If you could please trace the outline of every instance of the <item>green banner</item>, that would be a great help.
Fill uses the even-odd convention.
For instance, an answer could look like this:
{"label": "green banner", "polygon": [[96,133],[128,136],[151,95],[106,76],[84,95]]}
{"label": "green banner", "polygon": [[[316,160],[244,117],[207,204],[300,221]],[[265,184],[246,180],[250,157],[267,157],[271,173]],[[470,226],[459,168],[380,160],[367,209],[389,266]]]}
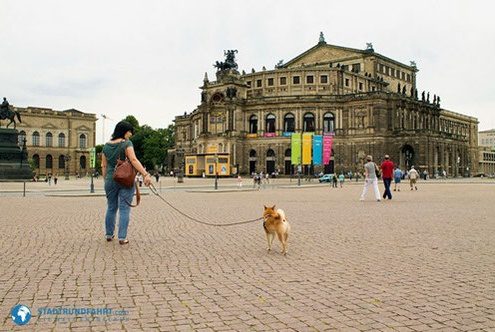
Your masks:
{"label": "green banner", "polygon": [[293,165],[297,165],[301,163],[301,134],[299,133],[293,133],[291,137],[291,162]]}
{"label": "green banner", "polygon": [[96,168],[96,150],[95,148],[91,148],[90,151],[90,167],[92,168]]}

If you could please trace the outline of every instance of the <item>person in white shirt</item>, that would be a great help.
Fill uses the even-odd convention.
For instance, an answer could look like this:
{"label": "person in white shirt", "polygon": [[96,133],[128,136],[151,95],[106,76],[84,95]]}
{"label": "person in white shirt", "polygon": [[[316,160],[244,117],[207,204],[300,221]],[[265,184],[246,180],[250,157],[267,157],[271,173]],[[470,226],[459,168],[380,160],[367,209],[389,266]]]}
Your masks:
{"label": "person in white shirt", "polygon": [[413,186],[415,190],[417,190],[416,181],[419,176],[419,173],[415,170],[414,166],[411,166],[411,168],[408,174],[408,175],[410,182],[410,190],[413,190]]}

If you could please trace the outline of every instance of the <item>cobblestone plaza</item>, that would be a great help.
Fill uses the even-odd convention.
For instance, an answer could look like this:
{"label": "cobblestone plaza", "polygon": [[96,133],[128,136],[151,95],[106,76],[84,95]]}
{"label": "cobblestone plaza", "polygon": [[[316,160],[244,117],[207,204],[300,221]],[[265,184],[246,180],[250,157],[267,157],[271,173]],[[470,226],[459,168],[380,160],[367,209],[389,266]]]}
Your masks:
{"label": "cobblestone plaza", "polygon": [[[393,201],[374,202],[370,192],[367,202],[358,201],[363,184],[345,184],[343,189],[326,186],[308,186],[302,189],[280,186],[263,190],[216,193],[165,190],[162,195],[180,209],[203,221],[224,223],[260,217],[264,205],[274,204],[285,210],[292,227],[288,256],[279,254],[279,241],[275,241],[275,252],[267,253],[261,222],[229,227],[212,227],[193,223],[168,207],[152,195],[144,196],[141,205],[132,211],[128,246],[120,246],[117,241],[107,243],[104,238],[104,216],[106,204],[104,197],[49,197],[41,195],[4,194],[14,187],[1,184],[0,250],[0,330],[33,330],[116,331],[127,330],[194,331],[369,331],[495,330],[495,182],[450,182],[429,181],[419,183],[419,191],[410,191],[403,182],[402,192],[394,192]],[[40,308],[108,308],[122,315],[84,315],[40,314]],[[9,312],[18,303],[31,308],[32,318],[24,327],[14,325]],[[200,183],[200,178],[186,183]]]}

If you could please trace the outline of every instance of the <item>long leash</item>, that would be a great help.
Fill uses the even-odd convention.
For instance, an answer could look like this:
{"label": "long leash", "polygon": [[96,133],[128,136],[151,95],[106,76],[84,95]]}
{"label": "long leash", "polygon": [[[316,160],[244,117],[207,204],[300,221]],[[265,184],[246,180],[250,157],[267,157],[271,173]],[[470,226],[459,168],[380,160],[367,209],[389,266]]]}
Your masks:
{"label": "long leash", "polygon": [[181,211],[175,207],[161,196],[156,189],[152,183],[149,187],[151,192],[159,198],[170,207],[177,212],[187,218],[197,223],[210,226],[223,227],[238,225],[250,223],[262,220],[264,219],[262,217],[238,222],[229,223],[227,224],[211,223],[199,220]]}

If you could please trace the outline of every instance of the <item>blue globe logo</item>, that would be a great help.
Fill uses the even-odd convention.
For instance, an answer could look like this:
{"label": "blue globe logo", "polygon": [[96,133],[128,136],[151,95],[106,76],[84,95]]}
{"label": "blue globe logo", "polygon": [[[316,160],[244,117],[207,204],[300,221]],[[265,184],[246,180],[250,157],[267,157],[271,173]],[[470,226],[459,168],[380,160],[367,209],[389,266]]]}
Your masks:
{"label": "blue globe logo", "polygon": [[30,309],[26,306],[21,304],[14,306],[11,311],[11,316],[14,323],[18,325],[24,325],[28,323],[31,318],[31,313]]}

